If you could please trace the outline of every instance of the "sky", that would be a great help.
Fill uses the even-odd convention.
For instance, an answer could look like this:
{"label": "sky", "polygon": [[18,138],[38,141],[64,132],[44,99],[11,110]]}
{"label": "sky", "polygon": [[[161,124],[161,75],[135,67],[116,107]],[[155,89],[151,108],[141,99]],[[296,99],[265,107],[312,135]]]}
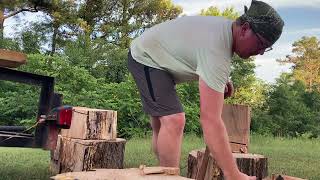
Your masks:
{"label": "sky", "polygon": [[[273,45],[274,49],[261,56],[261,55],[255,57],[255,63],[257,67],[255,71],[258,78],[270,83],[274,83],[276,78],[278,78],[282,72],[291,72],[290,65],[280,65],[276,61],[276,59],[282,59],[291,54],[292,45],[295,41],[299,40],[304,36],[316,36],[320,41],[320,0],[263,0],[276,9],[285,22],[283,33],[279,40]],[[203,9],[213,6],[218,7],[221,11],[228,7],[233,7],[239,14],[243,14],[245,5],[250,8],[251,0],[173,0],[173,4],[180,5],[183,9],[183,14],[190,15],[197,15]],[[21,28],[21,21],[27,23],[40,18],[44,14],[38,13],[26,13],[26,15],[21,17],[20,22],[15,21],[14,18],[9,18],[5,23],[4,34],[9,37],[15,30]]]}
{"label": "sky", "polygon": [[[274,44],[274,48],[272,51],[268,52],[261,56],[261,55],[255,57],[255,63],[257,67],[255,71],[258,78],[262,79],[270,83],[274,83],[276,78],[278,78],[282,72],[291,72],[290,65],[280,65],[276,61],[276,59],[284,59],[287,55],[291,55],[292,48],[292,44],[296,41],[300,40],[303,36],[316,36],[320,41],[320,0],[263,0],[275,8],[285,22],[283,33],[279,40]],[[249,8],[252,0],[173,0],[174,4],[179,5],[183,8],[183,13],[187,15],[197,15],[203,9],[213,6],[218,7],[221,11],[228,7],[233,7],[240,15],[244,13],[244,4]]]}

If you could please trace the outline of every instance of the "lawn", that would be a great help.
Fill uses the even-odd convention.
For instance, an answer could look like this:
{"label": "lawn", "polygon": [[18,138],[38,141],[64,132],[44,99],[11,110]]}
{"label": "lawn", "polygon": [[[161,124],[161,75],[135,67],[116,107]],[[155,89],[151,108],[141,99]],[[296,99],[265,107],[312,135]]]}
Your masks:
{"label": "lawn", "polygon": [[[268,157],[269,165],[269,173],[281,173],[299,177],[307,178],[310,180],[320,180],[320,139],[315,139],[311,140],[302,138],[296,139],[280,138],[266,137],[254,135],[251,138],[250,152],[264,155]],[[40,149],[22,148],[12,148],[0,147],[0,180],[39,179],[47,179],[50,177],[49,168],[49,152]],[[125,157],[125,167],[137,167],[141,164],[152,165],[157,165],[157,162],[150,148],[150,138],[143,138],[139,139],[132,139],[127,142]],[[202,139],[194,136],[188,136],[184,138],[182,153],[181,164],[182,175],[186,175],[187,155],[191,150],[204,147]]]}

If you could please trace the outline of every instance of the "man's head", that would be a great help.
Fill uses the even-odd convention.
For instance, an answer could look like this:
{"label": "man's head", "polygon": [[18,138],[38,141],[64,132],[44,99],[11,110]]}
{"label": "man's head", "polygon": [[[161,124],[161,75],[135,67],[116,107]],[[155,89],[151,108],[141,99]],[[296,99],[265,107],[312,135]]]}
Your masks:
{"label": "man's head", "polygon": [[235,25],[233,31],[233,38],[234,42],[233,47],[233,51],[238,54],[242,58],[248,58],[253,55],[261,54],[272,49],[272,45],[278,40],[281,34],[284,25],[283,21],[277,12],[269,5],[261,1],[253,0],[249,9],[245,5],[245,13],[236,20]]}

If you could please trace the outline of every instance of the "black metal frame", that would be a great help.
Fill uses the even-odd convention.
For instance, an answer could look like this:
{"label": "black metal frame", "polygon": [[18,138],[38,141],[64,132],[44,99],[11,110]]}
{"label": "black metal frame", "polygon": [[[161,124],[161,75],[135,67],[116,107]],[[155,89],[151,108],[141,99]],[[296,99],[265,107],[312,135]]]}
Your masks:
{"label": "black metal frame", "polygon": [[[52,99],[54,92],[54,78],[52,77],[40,75],[35,74],[26,72],[19,71],[7,68],[0,67],[0,80],[12,81],[27,84],[40,86],[41,90],[39,99],[38,112],[38,117],[41,115],[45,115],[49,112]],[[43,147],[46,145],[46,141],[48,136],[48,127],[44,124],[38,124],[36,128],[34,140],[32,144],[32,147]],[[5,144],[0,144],[0,146],[5,146]],[[20,146],[22,145],[18,145],[16,146]]]}

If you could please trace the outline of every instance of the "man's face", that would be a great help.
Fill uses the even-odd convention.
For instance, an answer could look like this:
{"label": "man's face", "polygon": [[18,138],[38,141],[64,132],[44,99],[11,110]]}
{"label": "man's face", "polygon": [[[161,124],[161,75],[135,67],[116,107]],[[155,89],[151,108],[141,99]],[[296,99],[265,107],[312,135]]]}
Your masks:
{"label": "man's face", "polygon": [[238,39],[238,43],[237,43],[235,52],[242,58],[246,59],[250,57],[250,56],[254,56],[259,54],[262,55],[266,52],[272,50],[271,44],[264,38],[259,34],[253,31],[250,27],[250,25],[245,23],[245,24],[241,26],[240,34]]}

